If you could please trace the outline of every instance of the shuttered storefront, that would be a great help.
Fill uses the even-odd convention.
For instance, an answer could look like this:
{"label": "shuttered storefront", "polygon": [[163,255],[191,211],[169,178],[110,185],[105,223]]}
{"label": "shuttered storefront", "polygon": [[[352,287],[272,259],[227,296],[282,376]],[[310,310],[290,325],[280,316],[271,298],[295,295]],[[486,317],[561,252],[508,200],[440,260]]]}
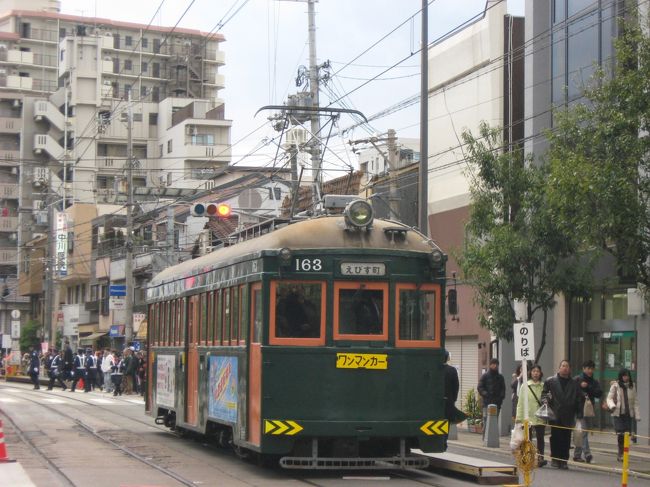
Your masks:
{"label": "shuttered storefront", "polygon": [[457,368],[459,377],[460,385],[459,396],[456,405],[459,409],[464,409],[465,396],[469,390],[475,389],[479,379],[478,358],[479,353],[477,336],[463,336],[461,337],[447,337],[445,347],[449,352],[451,357],[449,363],[453,366]]}

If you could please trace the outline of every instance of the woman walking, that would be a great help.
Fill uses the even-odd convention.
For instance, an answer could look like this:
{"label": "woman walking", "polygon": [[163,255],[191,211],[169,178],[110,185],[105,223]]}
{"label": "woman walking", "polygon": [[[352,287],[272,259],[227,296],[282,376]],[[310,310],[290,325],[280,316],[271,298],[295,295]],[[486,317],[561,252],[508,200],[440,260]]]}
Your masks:
{"label": "woman walking", "polygon": [[639,410],[635,387],[629,370],[624,368],[619,371],[617,381],[612,382],[609,393],[607,397],[607,404],[614,419],[614,426],[617,434],[618,446],[618,450],[617,461],[623,461],[624,439],[624,433],[632,433],[632,423],[639,420]]}
{"label": "woman walking", "polygon": [[[541,405],[541,397],[543,386],[542,378],[543,373],[540,365],[534,365],[531,369],[530,374],[531,378],[527,382],[528,403],[527,407],[528,411],[528,418],[530,427],[529,436],[532,440],[532,434],[534,431],[536,439],[538,456],[538,467],[543,467],[548,463],[544,458],[544,445],[545,425],[544,421],[536,417],[535,413]],[[525,415],[523,391],[523,387],[519,393],[516,411],[516,423],[522,423]]]}

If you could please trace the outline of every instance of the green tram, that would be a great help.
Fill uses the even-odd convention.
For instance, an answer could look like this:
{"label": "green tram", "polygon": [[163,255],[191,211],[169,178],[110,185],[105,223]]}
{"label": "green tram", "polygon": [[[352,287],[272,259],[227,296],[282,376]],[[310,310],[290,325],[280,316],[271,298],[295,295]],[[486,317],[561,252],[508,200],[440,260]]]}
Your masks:
{"label": "green tram", "polygon": [[443,387],[445,256],[427,237],[400,223],[371,219],[361,199],[348,206],[345,216],[323,216],[290,224],[263,235],[166,269],[154,278],[148,288],[148,389],[145,404],[149,415],[170,428],[214,437],[220,444],[232,446],[238,454],[277,459],[284,468],[346,468],[427,467],[428,459],[409,453],[412,447],[427,452],[443,452],[448,423],[444,418]]}

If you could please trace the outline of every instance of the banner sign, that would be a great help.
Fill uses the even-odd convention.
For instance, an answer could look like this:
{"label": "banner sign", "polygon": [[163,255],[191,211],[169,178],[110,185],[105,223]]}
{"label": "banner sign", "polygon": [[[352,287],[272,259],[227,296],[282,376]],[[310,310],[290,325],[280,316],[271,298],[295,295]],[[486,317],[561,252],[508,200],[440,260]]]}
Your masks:
{"label": "banner sign", "polygon": [[62,212],[57,212],[56,219],[56,270],[59,276],[67,276],[68,240],[66,214]]}
{"label": "banner sign", "polygon": [[533,360],[535,352],[534,335],[534,330],[533,323],[514,323],[514,344],[515,360]]}

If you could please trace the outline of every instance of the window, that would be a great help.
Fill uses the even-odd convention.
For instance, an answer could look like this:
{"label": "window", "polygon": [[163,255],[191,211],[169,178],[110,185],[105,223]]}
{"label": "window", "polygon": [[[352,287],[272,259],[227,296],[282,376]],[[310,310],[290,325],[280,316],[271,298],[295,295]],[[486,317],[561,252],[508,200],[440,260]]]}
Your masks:
{"label": "window", "polygon": [[171,153],[172,151],[173,146],[172,139],[171,139],[167,141],[167,153]]}
{"label": "window", "polygon": [[240,326],[239,341],[240,345],[245,345],[248,335],[248,327],[249,323],[248,319],[249,299],[249,290],[248,285],[241,285],[240,288],[240,313],[241,319]]}
{"label": "window", "polygon": [[148,48],[148,38],[142,38],[141,40],[141,44],[142,48]]}
{"label": "window", "polygon": [[281,192],[281,188],[279,187],[275,187],[273,188],[275,195],[275,200],[281,200],[282,193]]}
{"label": "window", "polygon": [[206,293],[202,293],[200,297],[200,342],[205,343],[207,339],[207,334],[208,312],[208,297]]}
{"label": "window", "polygon": [[321,282],[296,281],[284,282],[272,281],[271,286],[271,331],[270,344],[289,344],[294,343],[300,345],[324,345],[325,335],[324,331],[325,297],[325,284]]}
{"label": "window", "polygon": [[253,343],[261,343],[262,336],[263,314],[263,308],[261,288],[261,284],[257,283],[252,285],[251,290],[251,320],[252,324],[251,341]]}
{"label": "window", "polygon": [[239,306],[240,302],[239,291],[239,287],[232,287],[231,292],[231,345],[237,345],[239,341],[239,325],[240,319]]}
{"label": "window", "polygon": [[142,62],[141,65],[141,72],[144,73],[148,72],[148,63],[146,62]]}
{"label": "window", "polygon": [[383,283],[361,283],[339,282],[334,285],[335,298],[334,307],[334,339],[346,339],[387,340],[387,324],[388,318],[386,297],[388,290],[388,285]]}
{"label": "window", "polygon": [[230,341],[231,336],[230,332],[231,322],[231,297],[230,288],[222,289],[222,294],[223,326],[223,344],[228,345]]}
{"label": "window", "polygon": [[163,144],[160,144],[159,147],[159,157],[162,158],[163,156],[164,151]]}
{"label": "window", "polygon": [[132,46],[133,44],[133,40],[132,36],[128,35],[126,36],[125,37],[125,46]]}
{"label": "window", "polygon": [[423,285],[419,287],[413,284],[397,284],[397,291],[396,344],[399,346],[410,347],[439,346],[440,342],[439,336],[440,308],[440,287],[431,285]]}
{"label": "window", "polygon": [[86,36],[86,26],[82,25],[77,25],[76,28],[76,35],[79,36]]}
{"label": "window", "polygon": [[127,97],[128,97],[131,91],[131,85],[129,84],[125,84],[124,87],[124,96]]}
{"label": "window", "polygon": [[152,126],[157,126],[158,122],[158,113],[149,113],[149,125]]}
{"label": "window", "polygon": [[148,95],[148,89],[146,86],[142,85],[141,84],[140,95],[143,99],[144,98]]}
{"label": "window", "polygon": [[127,60],[124,61],[124,69],[127,71],[131,71],[132,69],[132,61],[127,59]]}
{"label": "window", "polygon": [[214,308],[215,324],[215,328],[214,339],[215,345],[220,345],[222,341],[222,324],[223,322],[221,312],[222,307],[221,304],[221,297],[223,291],[219,290],[214,292],[214,302],[213,306]]}
{"label": "window", "polygon": [[61,39],[66,37],[66,28],[62,27],[60,27],[59,30],[59,38]]}

